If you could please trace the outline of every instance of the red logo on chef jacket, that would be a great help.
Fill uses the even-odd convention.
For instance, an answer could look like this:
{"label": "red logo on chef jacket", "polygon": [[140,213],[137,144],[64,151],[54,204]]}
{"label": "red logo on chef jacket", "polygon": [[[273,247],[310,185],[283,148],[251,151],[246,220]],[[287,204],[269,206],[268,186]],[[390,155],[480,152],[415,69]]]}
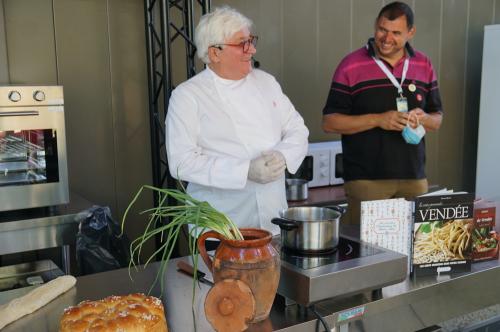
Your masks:
{"label": "red logo on chef jacket", "polygon": [[274,101],[272,102],[273,106],[273,107],[277,107],[277,103]]}
{"label": "red logo on chef jacket", "polygon": [[417,94],[416,97],[417,101],[421,102],[423,98],[421,94]]}

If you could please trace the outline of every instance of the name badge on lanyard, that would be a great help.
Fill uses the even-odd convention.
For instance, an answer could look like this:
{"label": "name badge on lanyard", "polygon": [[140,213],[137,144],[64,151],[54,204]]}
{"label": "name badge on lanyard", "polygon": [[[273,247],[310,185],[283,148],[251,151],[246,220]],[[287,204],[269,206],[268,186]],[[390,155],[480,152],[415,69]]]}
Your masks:
{"label": "name badge on lanyard", "polygon": [[388,69],[381,60],[374,57],[372,57],[375,62],[386,75],[392,83],[397,89],[399,95],[396,99],[396,107],[399,112],[408,112],[408,107],[407,98],[403,96],[403,91],[402,87],[404,80],[405,80],[409,65],[409,58],[405,59],[402,73],[401,82],[398,82],[394,75]]}
{"label": "name badge on lanyard", "polygon": [[403,96],[401,96],[396,98],[396,104],[398,112],[408,112],[408,109],[407,98]]}

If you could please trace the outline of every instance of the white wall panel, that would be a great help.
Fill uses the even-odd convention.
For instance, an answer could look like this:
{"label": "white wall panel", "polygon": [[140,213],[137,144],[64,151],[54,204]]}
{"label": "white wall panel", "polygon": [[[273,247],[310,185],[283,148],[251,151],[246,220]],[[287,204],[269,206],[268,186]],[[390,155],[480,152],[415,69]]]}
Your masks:
{"label": "white wall panel", "polygon": [[500,131],[498,127],[500,123],[500,109],[498,101],[498,97],[500,84],[500,25],[485,26],[481,87],[479,129],[477,161],[476,190],[477,196],[487,199],[500,200],[500,174],[499,170],[500,160],[500,150],[498,144],[500,141]]}

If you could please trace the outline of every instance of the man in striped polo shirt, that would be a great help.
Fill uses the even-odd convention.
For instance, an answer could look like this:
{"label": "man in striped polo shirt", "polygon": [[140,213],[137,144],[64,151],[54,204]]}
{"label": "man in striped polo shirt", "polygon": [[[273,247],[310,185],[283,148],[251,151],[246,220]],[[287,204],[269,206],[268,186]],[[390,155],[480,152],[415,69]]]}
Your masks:
{"label": "man in striped polo shirt", "polygon": [[415,33],[413,12],[409,6],[401,2],[393,2],[382,8],[376,20],[374,37],[369,39],[365,46],[347,55],[338,66],[334,74],[328,98],[323,111],[323,130],[328,133],[341,133],[342,137],[345,189],[348,200],[348,212],[343,221],[354,224],[360,224],[360,201],[402,197],[411,199],[428,191],[428,185],[425,173],[425,142],[422,136],[428,131],[438,130],[442,121],[442,106],[435,73],[430,60],[426,55],[413,49],[409,43]]}

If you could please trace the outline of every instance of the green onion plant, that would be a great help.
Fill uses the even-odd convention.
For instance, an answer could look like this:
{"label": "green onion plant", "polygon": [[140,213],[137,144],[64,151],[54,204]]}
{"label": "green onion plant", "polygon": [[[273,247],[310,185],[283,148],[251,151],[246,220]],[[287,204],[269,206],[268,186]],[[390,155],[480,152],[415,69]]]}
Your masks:
{"label": "green onion plant", "polygon": [[[212,230],[219,233],[228,239],[237,240],[243,240],[243,237],[235,224],[229,217],[212,207],[208,202],[196,200],[187,193],[181,183],[181,189],[163,189],[148,185],[141,187],[125,211],[122,221],[122,233],[130,209],[145,190],[156,192],[158,196],[158,203],[156,207],[142,211],[141,214],[148,214],[148,220],[144,232],[136,239],[132,241],[130,247],[131,259],[129,265],[129,272],[140,264],[140,255],[144,244],[159,234],[161,238],[161,246],[144,262],[144,269],[159,253],[161,256],[160,267],[150,291],[160,278],[162,294],[164,287],[164,275],[176,242],[182,228],[190,225],[189,236],[189,248],[196,274],[198,259],[198,250],[195,238],[197,234],[208,230]],[[168,206],[168,197],[173,197],[177,204]],[[193,281],[193,291],[197,280],[195,275]],[[165,224],[165,218],[169,218],[169,222]]]}

